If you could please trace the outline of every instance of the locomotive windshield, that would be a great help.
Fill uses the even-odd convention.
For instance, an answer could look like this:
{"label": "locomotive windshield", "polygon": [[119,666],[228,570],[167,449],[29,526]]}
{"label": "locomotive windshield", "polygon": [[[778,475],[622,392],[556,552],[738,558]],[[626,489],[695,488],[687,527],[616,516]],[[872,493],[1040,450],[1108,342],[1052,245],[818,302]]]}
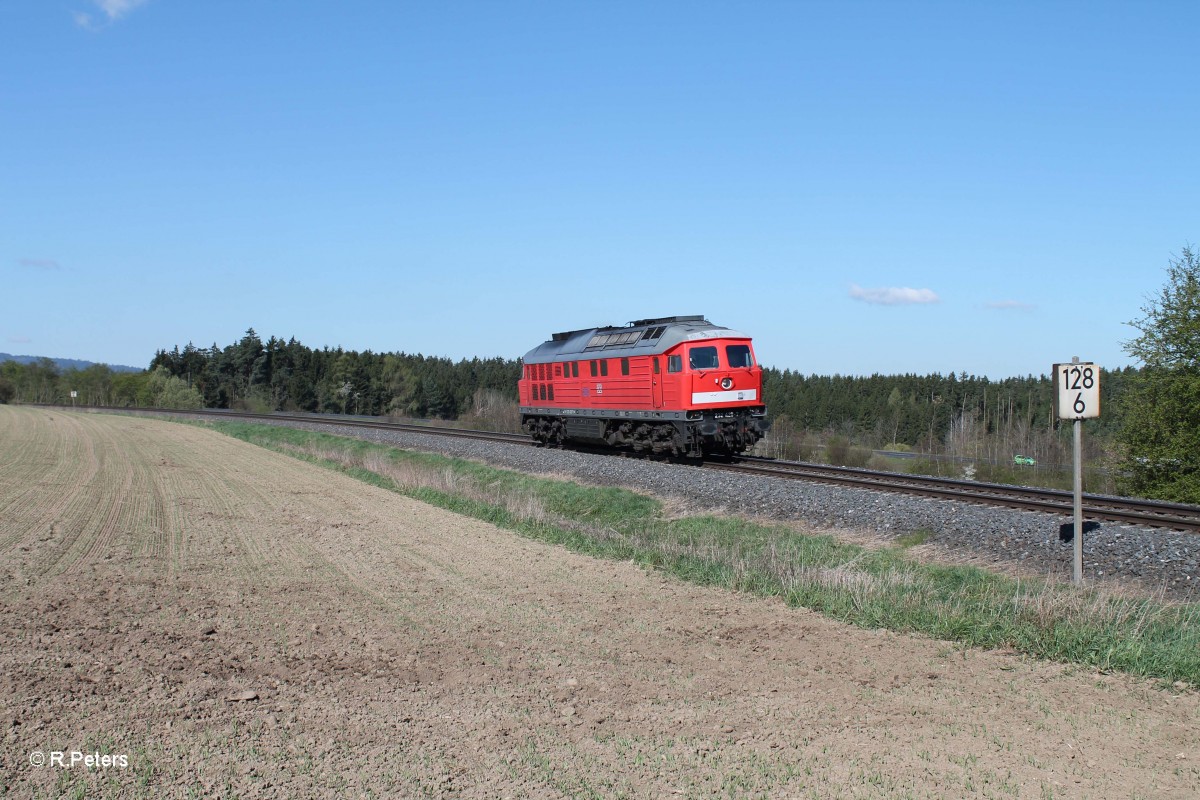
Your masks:
{"label": "locomotive windshield", "polygon": [[713,346],[706,346],[702,347],[692,347],[689,352],[689,361],[691,369],[714,369],[718,368],[718,355],[717,348]]}
{"label": "locomotive windshield", "polygon": [[727,360],[729,368],[736,368],[743,367],[748,368],[753,366],[753,360],[749,345],[726,345],[726,352]]}

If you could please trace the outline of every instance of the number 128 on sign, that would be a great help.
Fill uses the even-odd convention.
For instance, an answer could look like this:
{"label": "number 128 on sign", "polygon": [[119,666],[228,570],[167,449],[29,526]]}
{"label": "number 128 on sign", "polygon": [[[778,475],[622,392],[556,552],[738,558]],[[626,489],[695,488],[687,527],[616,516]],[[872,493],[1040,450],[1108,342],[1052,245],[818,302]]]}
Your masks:
{"label": "number 128 on sign", "polygon": [[1075,419],[1098,418],[1100,414],[1100,397],[1099,390],[1100,368],[1092,363],[1061,363],[1054,365],[1056,386],[1057,416],[1062,419]]}

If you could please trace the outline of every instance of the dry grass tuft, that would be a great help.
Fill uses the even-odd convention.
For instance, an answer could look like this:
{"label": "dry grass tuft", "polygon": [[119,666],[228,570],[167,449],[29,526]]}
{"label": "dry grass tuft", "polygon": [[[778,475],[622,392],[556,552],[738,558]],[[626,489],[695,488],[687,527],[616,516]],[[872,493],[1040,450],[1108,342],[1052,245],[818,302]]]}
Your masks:
{"label": "dry grass tuft", "polygon": [[485,486],[470,476],[456,471],[451,467],[435,468],[409,461],[394,461],[377,452],[361,455],[348,448],[338,449],[301,446],[283,442],[281,449],[335,464],[347,469],[362,469],[388,479],[398,488],[411,491],[425,489],[503,508],[515,518],[536,523],[558,522],[539,497],[529,490],[506,491],[499,487]]}

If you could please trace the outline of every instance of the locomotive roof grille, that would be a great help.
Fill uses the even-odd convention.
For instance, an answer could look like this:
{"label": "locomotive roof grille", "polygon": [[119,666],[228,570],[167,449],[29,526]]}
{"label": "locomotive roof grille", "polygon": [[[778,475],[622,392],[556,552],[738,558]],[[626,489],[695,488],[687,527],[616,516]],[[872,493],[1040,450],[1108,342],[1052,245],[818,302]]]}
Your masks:
{"label": "locomotive roof grille", "polygon": [[591,338],[585,348],[585,350],[603,349],[604,348],[635,344],[642,336],[645,331],[639,330],[633,330],[620,333],[598,334]]}

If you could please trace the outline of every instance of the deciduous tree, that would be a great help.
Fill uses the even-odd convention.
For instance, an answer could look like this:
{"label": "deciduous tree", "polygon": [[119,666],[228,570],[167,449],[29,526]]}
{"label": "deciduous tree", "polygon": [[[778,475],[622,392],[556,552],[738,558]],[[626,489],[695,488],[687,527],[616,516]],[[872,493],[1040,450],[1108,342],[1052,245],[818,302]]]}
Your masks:
{"label": "deciduous tree", "polygon": [[1120,437],[1125,446],[1125,468],[1128,475],[1127,490],[1138,495],[1179,502],[1200,503],[1200,255],[1186,246],[1178,259],[1172,259],[1167,270],[1168,279],[1158,295],[1142,308],[1143,317],[1130,323],[1141,334],[1125,344],[1126,351],[1145,364],[1141,372],[1131,378],[1124,408],[1124,424]]}

